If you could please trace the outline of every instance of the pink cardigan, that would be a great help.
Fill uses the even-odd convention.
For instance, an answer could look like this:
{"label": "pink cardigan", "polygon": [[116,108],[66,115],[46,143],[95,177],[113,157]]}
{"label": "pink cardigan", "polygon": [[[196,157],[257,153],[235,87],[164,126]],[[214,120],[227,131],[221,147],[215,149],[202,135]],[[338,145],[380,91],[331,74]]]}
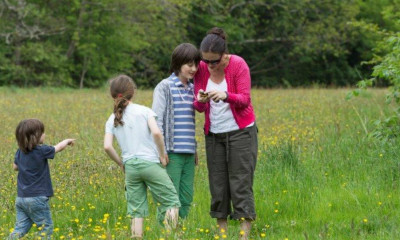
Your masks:
{"label": "pink cardigan", "polygon": [[[228,66],[224,69],[228,92],[228,99],[226,100],[229,104],[236,122],[241,130],[256,120],[251,101],[250,90],[251,92],[251,81],[249,69],[244,59],[236,55],[231,55]],[[197,96],[198,91],[201,89],[205,90],[210,76],[207,66],[202,60],[199,65],[199,69],[194,79],[194,86],[195,96]],[[210,120],[209,116],[210,112],[210,104],[198,102],[195,98],[194,105],[195,109],[200,112],[205,112],[205,120],[204,131],[207,136],[210,128]]]}

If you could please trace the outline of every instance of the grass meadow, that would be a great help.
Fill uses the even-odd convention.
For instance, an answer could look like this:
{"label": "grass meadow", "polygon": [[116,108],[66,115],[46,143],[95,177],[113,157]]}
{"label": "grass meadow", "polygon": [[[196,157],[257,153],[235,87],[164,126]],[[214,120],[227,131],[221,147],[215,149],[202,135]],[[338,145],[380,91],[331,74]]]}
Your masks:
{"label": "grass meadow", "polygon": [[[344,100],[349,89],[317,89],[263,90],[253,89],[252,95],[259,131],[259,154],[254,183],[257,217],[253,225],[251,239],[400,239],[400,160],[400,146],[397,140],[382,142],[367,137],[373,126],[371,121],[386,116],[393,106],[384,105],[385,90],[372,90],[362,96],[348,101]],[[56,155],[55,159],[50,161],[50,167],[55,195],[50,201],[55,228],[53,239],[129,239],[129,220],[126,216],[126,205],[124,195],[123,173],[106,155],[103,149],[104,124],[112,111],[112,103],[107,90],[28,89],[0,88],[1,138],[0,151],[0,239],[6,238],[15,225],[16,172],[12,171],[12,164],[17,147],[14,132],[19,121],[25,118],[39,118],[45,123],[46,144],[54,145],[64,138],[77,138],[76,145]],[[175,233],[167,233],[157,225],[155,217],[155,204],[150,197],[150,215],[145,221],[145,239],[238,239],[238,222],[230,221],[227,233],[218,233],[215,221],[209,217],[209,193],[202,127],[205,116],[197,113],[197,137],[200,163],[196,169],[194,202],[189,217],[180,223],[180,228]],[[139,90],[134,102],[151,107],[152,95],[151,90]],[[32,239],[37,229],[32,229],[25,239]]]}

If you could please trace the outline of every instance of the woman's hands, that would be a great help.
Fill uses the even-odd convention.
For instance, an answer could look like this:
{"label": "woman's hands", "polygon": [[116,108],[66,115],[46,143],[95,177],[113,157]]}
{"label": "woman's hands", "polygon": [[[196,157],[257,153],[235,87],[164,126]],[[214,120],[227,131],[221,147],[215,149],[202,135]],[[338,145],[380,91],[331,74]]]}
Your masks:
{"label": "woman's hands", "polygon": [[205,93],[203,89],[200,89],[197,95],[197,100],[202,103],[205,103],[209,101],[208,93]]}
{"label": "woman's hands", "polygon": [[228,96],[226,92],[224,91],[217,91],[213,90],[208,92],[204,92],[204,90],[200,89],[197,95],[197,98],[199,102],[205,103],[210,101],[211,100],[215,101],[213,102],[218,102],[221,100],[223,101],[227,99]]}
{"label": "woman's hands", "polygon": [[214,101],[215,102],[219,102],[221,100],[223,101],[227,99],[228,96],[226,92],[224,91],[212,91],[208,92],[208,97]]}

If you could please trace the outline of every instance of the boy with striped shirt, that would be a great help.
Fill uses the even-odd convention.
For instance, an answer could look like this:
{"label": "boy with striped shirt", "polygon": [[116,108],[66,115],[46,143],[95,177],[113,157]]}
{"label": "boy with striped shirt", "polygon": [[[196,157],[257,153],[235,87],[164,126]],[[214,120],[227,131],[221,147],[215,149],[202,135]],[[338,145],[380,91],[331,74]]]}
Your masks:
{"label": "boy with striped shirt", "polygon": [[195,133],[195,112],[193,106],[194,99],[193,84],[188,81],[193,78],[197,71],[200,60],[200,54],[196,47],[188,43],[183,43],[176,47],[172,53],[170,69],[171,75],[159,83],[154,90],[152,110],[157,114],[157,123],[163,134],[165,143],[165,148],[168,154],[166,169],[178,193],[181,204],[179,215],[182,218],[186,218],[189,212],[193,197],[194,168],[197,163]]}

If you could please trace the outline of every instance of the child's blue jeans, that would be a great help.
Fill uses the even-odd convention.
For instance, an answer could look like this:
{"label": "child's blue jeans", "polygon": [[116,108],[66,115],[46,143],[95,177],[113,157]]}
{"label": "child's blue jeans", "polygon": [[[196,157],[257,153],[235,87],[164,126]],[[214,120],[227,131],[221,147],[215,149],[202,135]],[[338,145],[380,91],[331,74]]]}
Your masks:
{"label": "child's blue jeans", "polygon": [[34,222],[36,224],[38,229],[39,229],[38,236],[45,239],[49,238],[53,232],[53,223],[51,217],[49,202],[49,198],[45,196],[39,196],[37,197],[27,197],[25,198],[17,197],[16,202],[16,211],[17,215],[16,218],[16,222],[14,231],[10,234],[9,239],[17,239],[23,237],[27,233],[28,233]]}

